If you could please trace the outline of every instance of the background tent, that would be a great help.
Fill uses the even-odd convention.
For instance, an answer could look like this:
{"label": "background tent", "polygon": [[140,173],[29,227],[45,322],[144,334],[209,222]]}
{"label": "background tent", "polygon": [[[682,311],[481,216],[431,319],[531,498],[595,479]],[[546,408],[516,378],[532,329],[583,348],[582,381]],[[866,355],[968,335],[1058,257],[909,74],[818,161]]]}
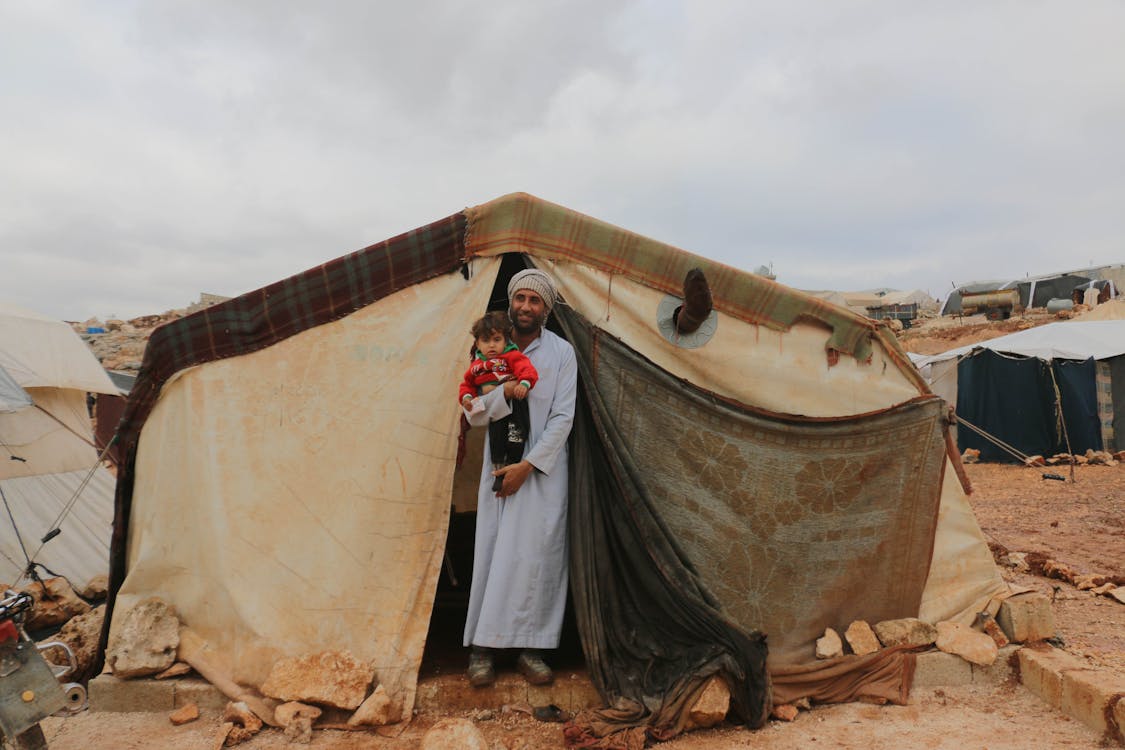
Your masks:
{"label": "background tent", "polygon": [[[970,621],[986,600],[1005,589],[970,510],[943,437],[942,409],[885,327],[752,274],[732,269],[521,193],[465,211],[168,324],[152,336],[120,430],[124,457],[118,487],[108,631],[140,598],[162,596],[208,642],[212,660],[242,685],[260,686],[278,658],[344,649],[370,664],[401,715],[409,716],[434,596],[455,491],[459,414],[454,393],[469,343],[467,327],[488,305],[504,300],[506,280],[526,261],[555,275],[566,303],[556,316],[561,331],[574,343],[582,372],[581,425],[573,435],[575,481],[590,485],[572,497],[572,597],[591,677],[608,701],[623,696],[669,727],[708,674],[725,674],[747,722],[764,720],[760,630],[768,634],[775,689],[813,661],[813,637],[858,617],[915,616]],[[790,691],[840,699],[863,691],[901,700],[908,656],[896,652]],[[671,321],[687,269],[703,268],[717,308],[698,334],[677,338]]]}
{"label": "background tent", "polygon": [[941,315],[953,315],[962,313],[962,294],[993,291],[1004,287],[1004,281],[980,281],[960,285],[949,294],[942,305]]}
{"label": "background tent", "polygon": [[1020,295],[1020,305],[1025,308],[1045,307],[1051,299],[1070,299],[1075,288],[1087,286],[1092,279],[1088,276],[1073,274],[1057,274],[1059,275],[1037,277],[1007,284],[1003,288],[1017,288]]}
{"label": "background tent", "polygon": [[[1083,453],[1087,450],[1116,450],[1125,426],[1125,320],[1074,320],[1049,324],[926,357],[911,357],[921,371],[928,374],[932,388],[957,408],[958,416],[1027,454],[1049,456],[1059,452]],[[968,428],[957,430],[958,447],[979,449],[984,460],[1015,461],[1019,459]]]}
{"label": "background tent", "polygon": [[85,480],[90,479],[61,526],[62,533],[44,546],[36,558],[49,572],[65,576],[80,588],[94,576],[108,572],[108,556],[112,517],[114,478],[100,466],[90,474],[97,461],[86,403],[86,392],[109,393],[117,392],[94,356],[68,324],[10,305],[0,305],[0,370],[26,393],[32,404],[8,413],[0,413],[0,447],[5,452],[0,463],[0,496],[13,517],[0,525],[0,580],[13,585],[28,566],[25,554],[34,555],[44,534],[52,528]]}

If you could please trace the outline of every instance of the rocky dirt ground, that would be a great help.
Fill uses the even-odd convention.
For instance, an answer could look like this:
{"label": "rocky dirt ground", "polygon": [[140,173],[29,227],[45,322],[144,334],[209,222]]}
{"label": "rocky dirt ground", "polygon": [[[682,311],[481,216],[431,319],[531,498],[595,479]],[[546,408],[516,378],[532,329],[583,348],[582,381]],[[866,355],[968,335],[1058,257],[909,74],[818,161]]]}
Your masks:
{"label": "rocky dirt ground", "polygon": [[[908,706],[828,705],[801,712],[793,723],[773,721],[757,732],[729,726],[693,733],[661,745],[669,750],[733,750],[737,748],[904,748],[1018,750],[1033,748],[1103,748],[1097,733],[1051,708],[1017,683],[915,690]],[[1125,574],[1125,465],[1076,467],[1075,483],[1042,480],[1041,470],[1015,465],[977,464],[966,467],[975,490],[970,499],[986,537],[1000,556],[1006,551],[1038,552],[1083,573]],[[221,722],[217,712],[205,712],[197,722],[174,728],[165,714],[88,712],[65,719],[48,719],[43,725],[52,750],[139,750],[146,747],[185,750],[213,747]],[[1125,673],[1125,605],[1058,580],[1000,567],[1007,581],[1051,594],[1062,647],[1099,667]],[[541,723],[518,711],[502,712],[467,712],[454,715],[473,721],[487,739],[490,750],[543,750],[563,747],[559,724]],[[421,713],[398,738],[333,730],[315,731],[311,747],[339,750],[418,748],[424,734],[441,716]],[[299,747],[288,743],[279,730],[268,730],[239,746],[251,750]]]}
{"label": "rocky dirt ground", "polygon": [[[662,745],[670,750],[732,750],[736,748],[907,748],[1012,750],[1030,748],[1095,748],[1105,746],[1093,731],[1054,710],[1014,682],[997,685],[979,685],[915,690],[907,707],[858,704],[815,706],[790,723],[773,721],[757,732],[729,726],[693,733]],[[1096,573],[1119,578],[1125,574],[1125,462],[1116,466],[1076,466],[1073,483],[1044,480],[1044,470],[1012,465],[976,464],[966,467],[975,491],[969,499],[998,560],[1013,552],[1031,553],[1031,559],[1054,559],[1078,573]],[[1077,588],[1069,582],[1001,565],[1002,575],[1012,583],[1051,595],[1062,647],[1101,668],[1125,673],[1125,604]],[[111,714],[86,712],[70,718],[46,720],[43,725],[52,750],[124,750],[148,748],[183,750],[214,747],[221,717],[208,712],[191,724],[174,728],[165,714]],[[930,354],[1058,319],[1053,316],[1029,314],[994,323],[975,317],[927,320],[899,335],[907,351]],[[462,714],[482,731],[491,750],[535,750],[562,747],[560,725],[541,723],[518,711]],[[115,326],[117,330],[87,338],[103,363],[134,371],[151,325],[135,325],[180,316],[176,311]],[[427,729],[443,717],[420,713],[398,738],[331,730],[316,731],[310,747],[355,750],[362,748],[416,749]],[[292,747],[277,730],[268,730],[239,746],[251,750]]]}

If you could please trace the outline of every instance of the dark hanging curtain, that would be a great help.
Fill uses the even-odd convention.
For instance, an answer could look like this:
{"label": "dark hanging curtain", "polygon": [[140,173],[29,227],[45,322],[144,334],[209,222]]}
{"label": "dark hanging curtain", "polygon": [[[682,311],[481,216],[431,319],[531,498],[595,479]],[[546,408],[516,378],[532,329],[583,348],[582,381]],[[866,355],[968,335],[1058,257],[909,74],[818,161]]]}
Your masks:
{"label": "dark hanging curtain", "polygon": [[1057,452],[1068,451],[1065,437],[1069,437],[1070,452],[1083,455],[1088,449],[1103,450],[1096,390],[1096,362],[1092,357],[1084,361],[1055,359],[1051,364],[1060,393],[1062,413],[1065,421],[1066,434],[1057,434]]}
{"label": "dark hanging curtain", "polygon": [[[571,480],[570,532],[571,590],[590,676],[610,709],[580,714],[565,730],[571,747],[626,747],[648,738],[665,740],[683,730],[689,711],[711,675],[723,675],[731,691],[733,714],[754,728],[763,725],[771,708],[765,636],[744,630],[722,613],[655,510],[635,465],[625,450],[615,422],[593,376],[595,345],[587,323],[566,307],[555,312],[577,354],[581,387],[570,452]],[[629,735],[615,742],[612,735]]]}
{"label": "dark hanging curtain", "polygon": [[[1055,398],[1046,364],[1037,359],[1002,355],[985,348],[958,362],[958,389],[956,410],[959,417],[1028,455],[1052,455],[1056,453]],[[963,425],[956,431],[961,452],[968,448],[979,449],[981,459],[988,461],[1017,462],[1018,458]]]}
{"label": "dark hanging curtain", "polygon": [[[1096,392],[1096,361],[1092,358],[1082,361],[1056,359],[1049,363],[1038,359],[999,354],[990,350],[982,350],[958,363],[957,414],[963,419],[1016,448],[1024,454],[1049,456],[1062,452],[1085,453],[1087,449],[1103,450]],[[1019,458],[965,427],[958,430],[959,449],[973,448],[981,451],[981,460],[1017,462]]]}

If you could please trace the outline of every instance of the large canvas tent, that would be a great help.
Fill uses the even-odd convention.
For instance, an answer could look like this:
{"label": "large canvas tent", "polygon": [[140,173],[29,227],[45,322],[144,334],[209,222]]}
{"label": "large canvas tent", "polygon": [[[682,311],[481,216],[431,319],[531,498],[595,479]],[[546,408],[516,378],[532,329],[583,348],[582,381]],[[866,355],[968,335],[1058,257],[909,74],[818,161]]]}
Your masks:
{"label": "large canvas tent", "polygon": [[[513,193],[171,323],[151,338],[120,429],[124,459],[117,492],[109,632],[140,599],[160,595],[209,645],[211,660],[242,685],[261,686],[277,659],[343,649],[370,664],[402,717],[412,707],[456,483],[459,423],[454,387],[463,369],[470,321],[502,297],[513,262],[544,268],[557,279],[564,302],[554,314],[560,331],[574,344],[580,365],[580,408],[572,439],[571,593],[590,676],[608,701],[626,697],[649,720],[672,729],[705,677],[723,674],[744,720],[760,724],[767,706],[759,631],[767,633],[774,694],[838,699],[867,694],[902,700],[911,656],[897,652],[816,668],[812,642],[826,628],[903,616],[966,621],[1004,587],[967,503],[944,433],[944,410],[884,326],[774,283],[526,195]],[[716,309],[697,334],[678,338],[671,323],[686,271],[701,267],[711,285]]]}
{"label": "large canvas tent", "polygon": [[[27,571],[29,554],[40,564],[36,572],[63,575],[78,587],[107,572],[113,507],[114,477],[98,464],[86,402],[87,393],[114,393],[118,392],[88,348],[67,324],[13,305],[0,304],[0,392],[7,394],[0,409],[0,447],[5,452],[0,463],[0,498],[11,516],[0,527],[0,581],[12,585]],[[44,545],[40,540],[62,518],[61,533]]]}
{"label": "large canvas tent", "polygon": [[[927,375],[934,391],[955,405],[959,417],[1026,455],[1052,455],[1059,452],[1084,453],[1088,450],[1116,450],[1125,431],[1125,320],[1076,320],[1047,324],[931,356],[913,358],[919,368]],[[1019,457],[971,429],[961,428],[956,431],[959,448],[979,449],[983,460],[1016,461]]]}

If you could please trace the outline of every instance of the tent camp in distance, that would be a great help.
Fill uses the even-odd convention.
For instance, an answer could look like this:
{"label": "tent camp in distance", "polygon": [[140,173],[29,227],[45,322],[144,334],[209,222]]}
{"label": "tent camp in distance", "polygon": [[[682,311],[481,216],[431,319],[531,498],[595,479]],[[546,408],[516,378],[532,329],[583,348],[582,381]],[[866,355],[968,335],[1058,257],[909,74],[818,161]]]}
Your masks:
{"label": "tent camp in distance", "polygon": [[[528,264],[555,276],[563,299],[551,324],[576,347],[580,373],[579,411],[571,438],[571,601],[589,676],[608,704],[622,698],[637,708],[637,721],[674,729],[693,692],[715,673],[727,680],[738,717],[760,726],[771,698],[845,700],[864,695],[904,701],[912,655],[896,649],[828,664],[814,660],[814,642],[827,628],[904,617],[968,622],[1004,586],[966,500],[957,455],[946,438],[947,407],[929,390],[886,326],[780,285],[524,194],[512,193],[167,324],[151,337],[120,431],[124,461],[118,484],[111,576],[111,634],[131,607],[153,595],[171,603],[223,673],[243,686],[261,687],[281,659],[345,651],[371,666],[371,680],[390,696],[396,718],[410,717],[442,566],[448,529],[473,513],[479,464],[457,468],[460,416],[454,393],[468,354],[468,324],[489,307],[503,307],[507,279]],[[713,293],[714,311],[697,333],[679,337],[672,322],[687,271],[702,268]]]}
{"label": "tent camp in distance", "polygon": [[[1120,450],[1125,432],[1125,320],[1086,319],[1051,323],[930,356],[911,356],[936,392],[956,407],[959,422],[967,423],[955,429],[959,450],[976,449],[983,460],[1020,461],[1024,457]],[[1121,307],[1107,304],[1106,310]],[[983,430],[987,437],[972,428]]]}

